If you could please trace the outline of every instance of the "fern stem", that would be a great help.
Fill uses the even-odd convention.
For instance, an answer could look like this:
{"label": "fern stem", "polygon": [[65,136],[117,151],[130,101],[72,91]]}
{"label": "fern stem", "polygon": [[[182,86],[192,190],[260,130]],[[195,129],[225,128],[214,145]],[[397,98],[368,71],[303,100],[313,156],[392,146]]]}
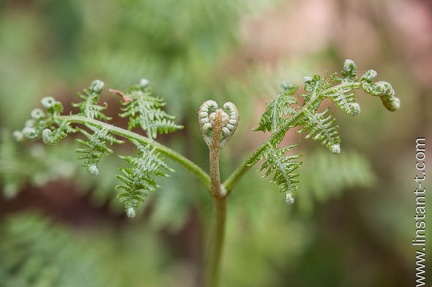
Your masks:
{"label": "fern stem", "polygon": [[211,186],[211,190],[212,196],[216,198],[221,197],[225,195],[221,188],[220,173],[220,152],[221,148],[220,144],[222,127],[222,109],[217,109],[215,113],[215,118],[213,128],[212,142],[209,146],[209,158]]}
{"label": "fern stem", "polygon": [[122,128],[117,127],[107,123],[85,117],[83,116],[69,115],[67,116],[56,116],[56,119],[73,123],[82,124],[89,124],[97,126],[103,128],[108,129],[111,133],[122,137],[128,139],[134,139],[138,141],[149,145],[153,147],[162,154],[181,165],[197,177],[204,185],[206,189],[210,191],[210,178],[208,174],[198,166],[194,163],[180,154],[169,148],[157,142],[146,137]]}
{"label": "fern stem", "polygon": [[220,152],[222,147],[221,142],[221,135],[223,124],[223,112],[220,108],[215,111],[215,117],[213,125],[213,129],[212,140],[209,146],[210,177],[211,179],[211,192],[214,199],[215,213],[215,221],[210,239],[210,249],[207,274],[207,287],[217,287],[219,283],[219,279],[221,260],[223,252],[223,248],[226,224],[226,191],[222,188],[220,178]]}
{"label": "fern stem", "polygon": [[215,287],[219,286],[220,270],[225,235],[226,225],[226,197],[220,197],[214,198],[215,210],[215,220],[213,233],[211,238],[210,255],[208,259],[207,280],[206,287]]}

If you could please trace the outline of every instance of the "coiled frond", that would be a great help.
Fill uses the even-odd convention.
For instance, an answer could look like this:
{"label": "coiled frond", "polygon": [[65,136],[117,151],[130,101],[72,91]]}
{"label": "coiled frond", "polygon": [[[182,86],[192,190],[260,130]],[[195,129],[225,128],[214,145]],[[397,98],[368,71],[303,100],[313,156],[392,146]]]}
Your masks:
{"label": "coiled frond", "polygon": [[147,80],[142,80],[140,84],[132,87],[128,90],[121,94],[122,98],[122,102],[124,106],[123,111],[120,115],[122,117],[128,117],[129,121],[128,128],[131,129],[138,126],[147,132],[147,136],[152,139],[156,138],[158,134],[173,132],[184,127],[178,125],[173,121],[175,117],[168,114],[161,109],[165,104],[164,100],[158,97],[154,96],[153,91],[149,86]]}
{"label": "coiled frond", "polygon": [[221,140],[217,144],[221,149],[231,137],[234,133],[238,125],[239,119],[239,114],[237,108],[233,103],[229,102],[224,103],[223,108],[219,108],[217,103],[212,100],[206,100],[200,107],[198,111],[198,119],[199,125],[203,139],[209,147],[212,146],[213,137],[214,133],[214,128],[216,115],[216,111],[219,110],[221,114],[221,126],[219,139]]}
{"label": "coiled frond", "polygon": [[157,176],[163,176],[168,177],[167,171],[174,172],[164,161],[160,154],[155,149],[150,147],[147,145],[142,145],[139,141],[132,140],[131,142],[138,148],[138,157],[128,156],[119,156],[132,166],[128,168],[120,168],[121,174],[116,177],[123,183],[115,187],[123,191],[118,196],[119,200],[123,203],[128,216],[133,218],[136,214],[136,210],[140,204],[144,202],[148,192],[153,192],[158,186],[154,178]]}
{"label": "coiled frond", "polygon": [[102,129],[96,126],[90,124],[86,124],[86,127],[91,131],[90,133],[85,130],[81,129],[80,131],[88,140],[76,139],[77,142],[84,146],[83,148],[79,148],[75,150],[75,152],[81,154],[77,159],[83,160],[83,166],[86,167],[90,174],[97,175],[99,171],[97,166],[102,157],[110,154],[114,152],[111,149],[107,147],[108,142],[111,145],[115,143],[120,144],[124,142],[118,139],[117,139],[109,133],[109,130],[105,128]]}
{"label": "coiled frond", "polygon": [[109,120],[112,119],[101,112],[107,108],[107,103],[103,106],[98,105],[100,93],[101,93],[105,86],[103,82],[99,80],[95,80],[90,84],[89,89],[86,89],[77,95],[82,101],[78,103],[71,104],[75,107],[78,107],[80,110],[79,116],[80,115],[93,119]]}
{"label": "coiled frond", "polygon": [[301,157],[301,154],[285,156],[287,155],[284,155],[299,144],[294,144],[286,147],[280,148],[276,146],[269,144],[269,147],[265,151],[261,157],[266,160],[261,167],[260,171],[266,170],[266,171],[263,177],[266,177],[273,173],[272,183],[278,185],[280,191],[286,193],[286,199],[287,203],[294,203],[294,197],[297,192],[300,181],[300,175],[297,170],[303,162],[297,161],[296,160]]}

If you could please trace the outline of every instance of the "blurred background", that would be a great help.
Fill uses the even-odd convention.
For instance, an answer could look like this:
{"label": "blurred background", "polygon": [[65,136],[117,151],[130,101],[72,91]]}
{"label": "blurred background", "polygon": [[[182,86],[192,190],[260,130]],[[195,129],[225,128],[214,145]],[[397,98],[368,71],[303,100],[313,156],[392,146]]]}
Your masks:
{"label": "blurred background", "polygon": [[[66,140],[56,146],[44,146],[41,142],[21,144],[14,142],[12,132],[23,127],[32,109],[40,106],[40,98],[51,95],[62,101],[69,112],[77,94],[95,79],[103,80],[107,87],[122,90],[146,77],[160,96],[166,99],[168,112],[177,116],[185,130],[161,138],[162,142],[207,169],[207,148],[201,139],[196,121],[196,111],[203,100],[232,101],[240,108],[241,120],[236,134],[222,152],[222,177],[229,175],[268,135],[253,131],[267,103],[280,92],[279,84],[284,80],[301,85],[304,76],[340,71],[346,57],[355,60],[359,74],[375,68],[379,79],[391,82],[403,106],[395,114],[386,111],[379,100],[360,93],[357,97],[363,112],[354,119],[336,111],[342,142],[342,154],[334,157],[316,142],[302,140],[299,150],[303,153],[302,180],[296,204],[287,206],[277,188],[252,169],[233,192],[228,208],[228,226],[222,273],[222,286],[285,286],[302,287],[325,286],[415,286],[415,250],[411,243],[415,230],[415,137],[431,139],[432,101],[432,2],[416,0],[302,0],[239,0],[235,1],[171,0],[158,1],[130,0],[106,1],[2,0],[0,7],[0,286],[199,286],[203,267],[202,255],[212,210],[209,199],[201,184],[175,164],[176,173],[168,180],[160,180],[161,189],[150,196],[149,203],[133,221],[126,218],[115,192],[117,167],[123,164],[114,156],[102,160],[98,177],[88,176],[72,152],[75,142]],[[108,114],[115,116],[119,110],[118,98],[104,91],[100,100],[109,104]],[[431,187],[432,151],[427,142],[427,186]],[[292,132],[286,139],[289,144],[303,138]],[[124,122],[114,118],[113,122],[124,126]],[[133,152],[120,146],[121,153]]]}

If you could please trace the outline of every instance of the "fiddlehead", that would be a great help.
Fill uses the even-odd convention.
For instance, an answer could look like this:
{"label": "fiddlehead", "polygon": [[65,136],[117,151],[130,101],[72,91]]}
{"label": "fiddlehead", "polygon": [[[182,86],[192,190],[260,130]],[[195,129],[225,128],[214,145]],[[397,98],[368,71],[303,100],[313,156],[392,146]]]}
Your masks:
{"label": "fiddlehead", "polygon": [[213,145],[212,141],[214,136],[215,128],[216,111],[219,111],[221,114],[221,123],[219,139],[218,143],[216,143],[221,149],[231,137],[234,133],[238,125],[239,118],[239,114],[236,106],[232,103],[228,102],[223,105],[223,109],[218,108],[218,104],[212,100],[208,100],[203,103],[200,107],[198,111],[198,120],[200,129],[204,140],[209,147]]}

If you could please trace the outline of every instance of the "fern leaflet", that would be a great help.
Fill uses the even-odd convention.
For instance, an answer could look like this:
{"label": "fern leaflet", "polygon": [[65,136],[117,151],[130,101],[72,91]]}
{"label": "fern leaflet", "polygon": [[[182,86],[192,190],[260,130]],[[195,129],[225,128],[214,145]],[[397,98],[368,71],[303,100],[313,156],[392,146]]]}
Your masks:
{"label": "fern leaflet", "polygon": [[263,114],[259,124],[258,128],[254,129],[256,131],[267,131],[272,132],[276,131],[280,127],[285,116],[291,116],[295,114],[296,110],[294,105],[298,104],[297,98],[293,96],[298,89],[298,85],[291,85],[285,82],[281,85],[284,90],[277,98],[271,101],[266,110]]}
{"label": "fern leaflet", "polygon": [[129,168],[120,168],[121,174],[116,177],[123,183],[116,186],[116,189],[124,190],[118,195],[119,200],[124,203],[125,209],[129,217],[134,217],[137,209],[140,203],[144,202],[148,192],[153,192],[158,186],[154,178],[157,176],[170,176],[165,172],[168,171],[172,172],[175,171],[168,166],[158,152],[156,152],[154,148],[151,148],[147,145],[142,145],[139,141],[132,140],[132,142],[137,148],[139,157],[125,156],[119,156],[132,166]]}
{"label": "fern leaflet", "polygon": [[129,117],[129,121],[128,128],[131,129],[138,126],[147,132],[147,136],[152,139],[156,138],[158,134],[173,132],[184,127],[178,125],[173,121],[175,117],[168,114],[161,109],[165,104],[164,100],[153,95],[152,89],[148,86],[147,81],[143,83],[132,87],[123,94],[121,94],[123,100],[122,102],[124,106],[123,111],[120,115],[122,117]]}
{"label": "fern leaflet", "polygon": [[329,149],[334,153],[340,153],[340,137],[337,131],[338,127],[335,123],[336,121],[332,114],[329,115],[330,108],[326,108],[323,112],[319,113],[313,113],[307,109],[303,111],[300,118],[303,123],[303,127],[298,133],[305,132],[309,133],[305,137],[306,139],[311,138],[320,141],[322,145],[323,145]]}
{"label": "fern leaflet", "polygon": [[112,119],[101,112],[107,108],[107,103],[103,106],[98,105],[100,93],[101,93],[104,87],[104,82],[96,80],[91,83],[88,90],[86,89],[77,95],[83,101],[78,103],[72,103],[73,107],[77,107],[81,110],[79,114],[92,119],[110,120]]}
{"label": "fern leaflet", "polygon": [[99,171],[97,166],[102,157],[114,153],[111,149],[107,147],[107,143],[113,144],[115,143],[120,144],[124,142],[117,139],[110,134],[108,128],[100,129],[99,127],[88,124],[85,125],[92,133],[90,133],[85,130],[81,129],[80,131],[87,139],[87,141],[79,139],[76,139],[77,142],[83,145],[83,148],[79,148],[75,150],[76,153],[83,154],[77,158],[84,161],[83,166],[86,167],[90,174],[97,175]]}
{"label": "fern leaflet", "polygon": [[283,155],[299,144],[294,144],[283,148],[279,148],[275,145],[269,144],[268,148],[264,152],[262,156],[265,160],[265,161],[261,167],[260,171],[267,169],[263,177],[267,177],[271,174],[273,174],[272,182],[279,186],[280,191],[293,196],[297,193],[299,182],[300,184],[300,174],[296,170],[301,166],[302,162],[296,160],[301,157],[301,154],[285,156]]}

